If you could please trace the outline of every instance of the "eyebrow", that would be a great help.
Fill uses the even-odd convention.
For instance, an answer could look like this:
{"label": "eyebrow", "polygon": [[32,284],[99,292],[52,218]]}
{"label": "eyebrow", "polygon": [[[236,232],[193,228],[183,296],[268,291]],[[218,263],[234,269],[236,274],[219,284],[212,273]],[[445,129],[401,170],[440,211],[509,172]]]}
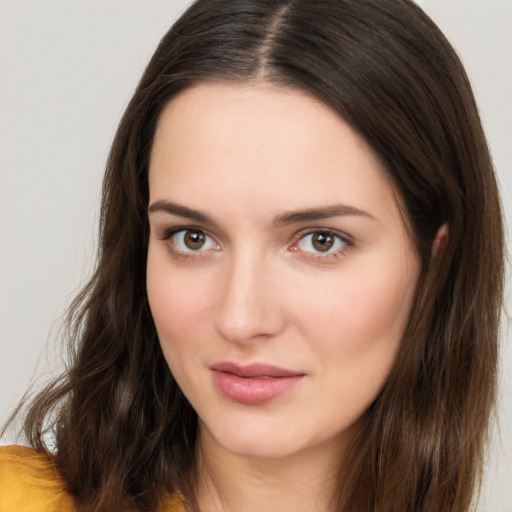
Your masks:
{"label": "eyebrow", "polygon": [[365,211],[352,206],[341,204],[336,204],[323,207],[311,208],[284,213],[276,216],[273,222],[274,227],[280,227],[301,222],[319,220],[341,216],[358,216],[365,217],[369,219],[376,220],[372,215]]}
{"label": "eyebrow", "polygon": [[[302,222],[318,220],[341,216],[355,216],[364,217],[369,219],[376,220],[370,213],[352,206],[340,204],[314,208],[310,208],[283,213],[276,216],[273,221],[273,227],[281,227]],[[197,222],[208,224],[213,226],[217,225],[213,218],[203,212],[189,208],[179,204],[164,200],[158,200],[151,204],[148,209],[148,213],[157,212],[162,212],[190,219]]]}
{"label": "eyebrow", "polygon": [[193,220],[197,222],[213,225],[217,223],[209,216],[199,211],[169,201],[159,200],[151,204],[148,209],[148,213],[157,212],[164,212],[173,215],[175,215]]}

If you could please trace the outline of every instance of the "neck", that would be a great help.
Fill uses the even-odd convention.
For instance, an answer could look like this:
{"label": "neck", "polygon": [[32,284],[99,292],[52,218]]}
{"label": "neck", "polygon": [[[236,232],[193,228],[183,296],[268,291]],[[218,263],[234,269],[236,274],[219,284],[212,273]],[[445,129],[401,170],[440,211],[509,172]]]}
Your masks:
{"label": "neck", "polygon": [[204,428],[199,432],[198,451],[197,497],[201,512],[302,512],[329,512],[339,482],[340,464],[344,451],[341,447],[333,450],[332,443],[310,449],[279,459],[246,457],[231,453],[218,444]]}

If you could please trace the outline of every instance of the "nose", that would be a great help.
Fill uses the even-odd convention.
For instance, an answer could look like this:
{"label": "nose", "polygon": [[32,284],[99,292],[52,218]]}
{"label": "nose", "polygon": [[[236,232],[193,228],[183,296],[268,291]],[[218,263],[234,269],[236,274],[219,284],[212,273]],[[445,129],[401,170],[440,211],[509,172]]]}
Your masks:
{"label": "nose", "polygon": [[215,327],[218,333],[225,339],[231,342],[245,344],[270,338],[275,336],[283,330],[285,323],[285,318],[278,300],[276,271],[270,262],[253,254],[246,253],[238,256],[233,255],[230,261],[226,263],[225,271],[221,278],[215,314]]}

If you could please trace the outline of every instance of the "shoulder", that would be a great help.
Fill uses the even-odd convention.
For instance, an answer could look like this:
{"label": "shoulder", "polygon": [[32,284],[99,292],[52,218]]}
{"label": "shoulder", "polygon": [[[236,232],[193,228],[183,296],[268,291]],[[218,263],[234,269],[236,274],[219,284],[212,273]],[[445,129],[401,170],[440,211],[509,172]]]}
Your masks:
{"label": "shoulder", "polygon": [[[39,452],[24,446],[12,445],[10,446],[0,446],[0,512],[72,512],[74,508],[73,500],[65,488],[65,484],[56,467],[54,458],[49,452]],[[159,509],[160,512],[186,512],[182,496],[178,493],[174,493],[166,498]]]}
{"label": "shoulder", "polygon": [[46,452],[39,452],[23,446],[13,445],[0,447],[0,512],[56,512],[70,512],[74,509],[72,497],[66,492],[64,483],[56,467],[53,456]]}
{"label": "shoulder", "polygon": [[159,507],[158,512],[186,512],[186,509],[182,495],[179,493],[174,493],[166,498],[163,504]]}

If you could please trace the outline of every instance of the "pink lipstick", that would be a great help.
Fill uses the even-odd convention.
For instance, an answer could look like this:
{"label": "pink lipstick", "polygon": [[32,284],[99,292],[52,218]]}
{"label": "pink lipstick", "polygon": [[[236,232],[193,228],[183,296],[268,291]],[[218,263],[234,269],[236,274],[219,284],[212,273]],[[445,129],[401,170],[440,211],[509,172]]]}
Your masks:
{"label": "pink lipstick", "polygon": [[210,367],[214,385],[226,398],[247,405],[259,405],[270,401],[291,390],[305,377],[304,373],[289,370],[270,365],[257,363],[243,366],[230,362],[219,362]]}

